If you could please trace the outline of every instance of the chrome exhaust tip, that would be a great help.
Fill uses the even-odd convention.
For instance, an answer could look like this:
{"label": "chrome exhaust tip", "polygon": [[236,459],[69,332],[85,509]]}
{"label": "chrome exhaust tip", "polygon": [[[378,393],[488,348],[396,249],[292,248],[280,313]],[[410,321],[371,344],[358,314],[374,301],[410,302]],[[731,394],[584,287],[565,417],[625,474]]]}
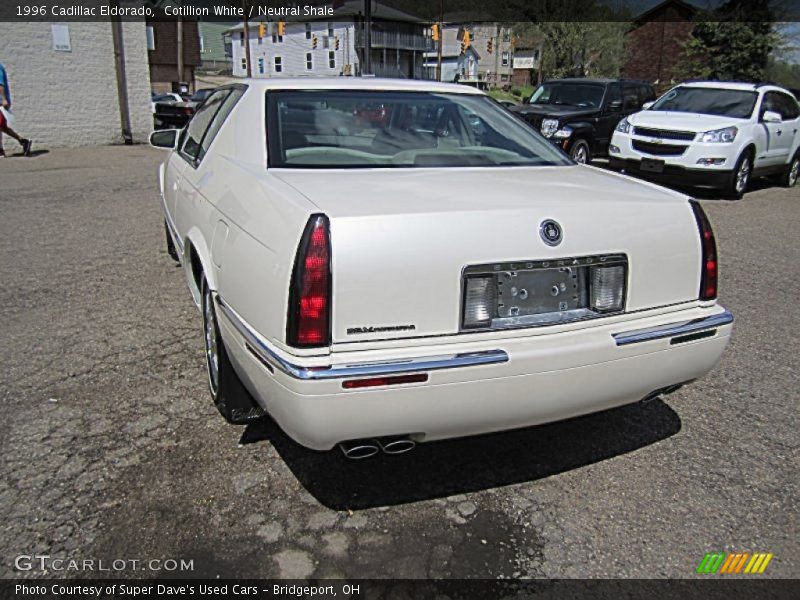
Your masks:
{"label": "chrome exhaust tip", "polygon": [[343,442],[339,444],[339,447],[347,459],[358,460],[368,458],[377,454],[380,450],[379,444],[372,440],[358,440],[360,441]]}
{"label": "chrome exhaust tip", "polygon": [[394,438],[382,440],[378,440],[382,451],[386,454],[395,455],[406,453],[414,449],[416,445],[414,441],[408,438],[403,437],[399,438]]}

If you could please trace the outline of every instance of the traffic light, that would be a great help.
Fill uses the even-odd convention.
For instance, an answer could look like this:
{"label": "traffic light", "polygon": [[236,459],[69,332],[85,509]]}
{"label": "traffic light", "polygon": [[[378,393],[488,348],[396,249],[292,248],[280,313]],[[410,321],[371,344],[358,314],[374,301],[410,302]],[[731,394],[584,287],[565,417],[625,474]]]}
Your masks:
{"label": "traffic light", "polygon": [[277,26],[278,32],[278,36],[282,37],[285,33],[285,22],[281,21],[278,21]]}
{"label": "traffic light", "polygon": [[461,54],[465,53],[468,48],[470,47],[471,43],[471,36],[469,31],[465,30],[462,35],[461,50]]}
{"label": "traffic light", "polygon": [[437,24],[433,24],[431,30],[431,37],[433,41],[439,41],[440,37],[439,26],[438,22]]}
{"label": "traffic light", "polygon": [[338,52],[340,45],[340,41],[338,36],[336,36],[335,39],[335,50],[337,50]]}
{"label": "traffic light", "polygon": [[493,50],[493,40],[490,38],[487,42],[487,44],[486,49],[488,54],[492,54]]}
{"label": "traffic light", "polygon": [[316,49],[317,47],[318,39],[316,35],[313,35],[312,38],[312,49]]}
{"label": "traffic light", "polygon": [[260,23],[258,27],[258,37],[260,38],[264,38],[266,34],[266,27],[264,23]]}

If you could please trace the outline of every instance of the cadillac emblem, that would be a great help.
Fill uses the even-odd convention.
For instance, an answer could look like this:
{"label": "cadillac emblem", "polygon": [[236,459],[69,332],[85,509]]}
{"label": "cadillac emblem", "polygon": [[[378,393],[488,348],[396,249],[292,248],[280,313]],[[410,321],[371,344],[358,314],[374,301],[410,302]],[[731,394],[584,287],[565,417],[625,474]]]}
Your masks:
{"label": "cadillac emblem", "polygon": [[555,221],[551,219],[545,219],[540,225],[539,231],[542,239],[548,246],[556,246],[561,243],[563,237],[563,233],[560,225]]}

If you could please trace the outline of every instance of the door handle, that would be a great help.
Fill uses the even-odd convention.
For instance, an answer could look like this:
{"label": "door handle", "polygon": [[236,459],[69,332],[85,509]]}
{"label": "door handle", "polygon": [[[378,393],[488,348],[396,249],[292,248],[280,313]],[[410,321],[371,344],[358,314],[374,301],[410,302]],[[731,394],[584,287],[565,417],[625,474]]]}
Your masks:
{"label": "door handle", "polygon": [[776,132],[778,136],[781,136],[782,134],[782,130],[777,130],[777,132]]}

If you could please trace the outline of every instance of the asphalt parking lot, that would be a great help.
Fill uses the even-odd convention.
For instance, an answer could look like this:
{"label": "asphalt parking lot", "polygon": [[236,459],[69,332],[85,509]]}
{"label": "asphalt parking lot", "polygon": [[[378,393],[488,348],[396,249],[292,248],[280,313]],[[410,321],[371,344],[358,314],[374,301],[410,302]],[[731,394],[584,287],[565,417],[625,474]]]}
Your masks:
{"label": "asphalt parking lot", "polygon": [[438,577],[692,577],[706,551],[774,552],[775,557],[763,577],[800,578],[798,535],[798,367],[800,318],[800,190],[762,186],[739,201],[704,201],[716,230],[721,258],[721,302],[736,315],[734,338],[722,361],[708,377],[666,398],[569,421],[494,436],[425,445],[406,455],[349,463],[338,453],[318,454],[299,447],[267,420],[242,428],[225,424],[212,405],[206,384],[200,316],[191,302],[181,271],[168,259],[155,183],[159,151],[140,146],[63,150],[30,159],[10,158],[0,162],[0,314],[3,324],[0,443],[0,577],[85,576],[88,572],[15,571],[15,556],[36,554],[79,559],[193,559],[193,573],[122,572],[122,576],[381,577],[417,578]]}

